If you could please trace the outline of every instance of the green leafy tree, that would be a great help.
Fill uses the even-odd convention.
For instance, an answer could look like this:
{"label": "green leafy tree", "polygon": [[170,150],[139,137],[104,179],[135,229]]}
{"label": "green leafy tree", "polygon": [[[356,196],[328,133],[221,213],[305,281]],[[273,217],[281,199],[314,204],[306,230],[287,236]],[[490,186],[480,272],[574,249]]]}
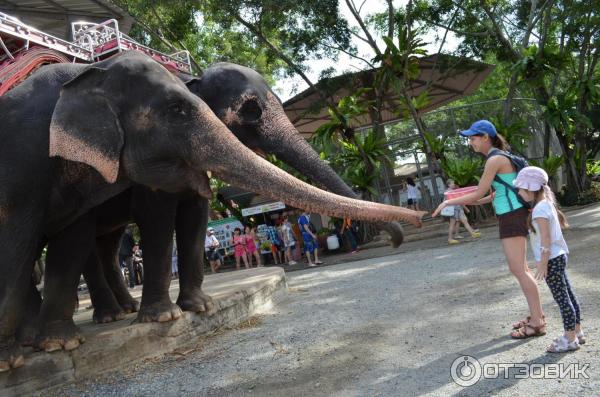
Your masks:
{"label": "green leafy tree", "polygon": [[[598,62],[600,58],[600,27],[599,0],[554,1],[492,0],[470,0],[459,3],[452,0],[439,2],[422,1],[423,19],[428,24],[449,29],[463,39],[459,53],[484,57],[492,55],[511,70],[504,112],[505,122],[510,119],[513,99],[519,92],[532,95],[545,112],[546,129],[555,131],[565,157],[569,189],[581,196],[590,182],[584,167],[588,158],[593,158],[600,149],[598,127],[589,119],[600,92]],[[545,153],[548,154],[550,134],[546,133]]]}
{"label": "green leafy tree", "polygon": [[521,119],[512,119],[507,122],[501,117],[495,116],[488,117],[495,127],[498,133],[505,137],[511,148],[511,151],[524,155],[527,144],[531,136],[530,132],[527,129],[528,125],[526,121]]}
{"label": "green leafy tree", "polygon": [[457,185],[462,187],[471,185],[475,185],[478,183],[483,165],[483,160],[478,157],[466,157],[462,158],[453,156],[446,156],[442,163],[445,173],[449,178],[454,180]]}

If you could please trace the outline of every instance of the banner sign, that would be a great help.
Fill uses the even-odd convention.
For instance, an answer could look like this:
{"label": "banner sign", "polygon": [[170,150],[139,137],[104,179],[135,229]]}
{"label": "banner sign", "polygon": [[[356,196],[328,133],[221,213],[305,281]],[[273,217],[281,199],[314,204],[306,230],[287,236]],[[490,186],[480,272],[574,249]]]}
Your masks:
{"label": "banner sign", "polygon": [[244,217],[262,213],[285,209],[286,205],[282,202],[274,202],[254,207],[246,208],[242,209],[242,214]]}

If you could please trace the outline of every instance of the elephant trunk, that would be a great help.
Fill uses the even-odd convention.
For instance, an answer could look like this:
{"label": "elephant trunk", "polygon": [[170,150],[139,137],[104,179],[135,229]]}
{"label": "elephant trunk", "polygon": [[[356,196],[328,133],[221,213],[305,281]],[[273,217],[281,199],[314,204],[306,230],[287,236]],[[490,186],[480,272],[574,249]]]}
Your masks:
{"label": "elephant trunk", "polygon": [[341,218],[345,217],[369,221],[380,221],[403,220],[419,226],[421,221],[422,213],[403,208],[343,197],[317,188],[299,180],[258,156],[236,139],[228,131],[216,133],[209,159],[208,167],[213,175],[231,184],[312,212],[317,212]]}
{"label": "elephant trunk", "polygon": [[[265,146],[268,152],[275,154],[278,158],[296,169],[324,188],[334,193],[351,198],[358,198],[357,194],[351,189],[327,163],[323,161],[311,146],[298,132],[282,110],[275,110],[270,118],[271,122],[264,126],[267,130],[264,135],[272,138]],[[393,247],[398,247],[403,241],[403,228],[399,222],[376,222],[377,227],[386,231],[390,234]]]}

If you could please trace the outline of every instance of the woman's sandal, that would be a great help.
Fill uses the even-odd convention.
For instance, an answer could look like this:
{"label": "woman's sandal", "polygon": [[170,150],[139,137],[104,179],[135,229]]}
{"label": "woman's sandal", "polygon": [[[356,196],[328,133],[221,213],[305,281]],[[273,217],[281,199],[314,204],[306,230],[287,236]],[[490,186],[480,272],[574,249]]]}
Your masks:
{"label": "woman's sandal", "polygon": [[[523,327],[527,324],[528,324],[531,319],[531,316],[527,316],[526,319],[520,320],[512,324],[513,329],[518,329]],[[542,318],[545,322],[545,315],[542,315]]]}
{"label": "woman's sandal", "polygon": [[580,349],[580,343],[577,339],[570,341],[563,335],[554,339],[554,340],[550,346],[547,350],[548,353],[563,353]]}
{"label": "woman's sandal", "polygon": [[518,329],[521,328],[527,324],[530,320],[531,316],[527,316],[525,319],[521,320],[518,321],[512,324],[512,328],[514,329]]}
{"label": "woman's sandal", "polygon": [[[510,335],[513,339],[524,339],[532,337],[536,337],[546,335],[546,323],[539,326],[533,326],[527,323],[522,327],[512,332]],[[527,329],[533,330],[533,333],[527,333]]]}

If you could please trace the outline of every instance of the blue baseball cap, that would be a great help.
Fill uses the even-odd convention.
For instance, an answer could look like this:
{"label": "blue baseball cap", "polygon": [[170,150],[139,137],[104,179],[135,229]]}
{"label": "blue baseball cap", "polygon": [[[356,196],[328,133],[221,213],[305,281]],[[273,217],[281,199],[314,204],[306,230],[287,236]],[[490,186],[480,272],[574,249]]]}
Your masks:
{"label": "blue baseball cap", "polygon": [[461,136],[467,137],[480,134],[485,134],[491,137],[496,137],[497,133],[495,127],[490,121],[486,120],[480,120],[475,122],[474,122],[468,130],[462,131],[460,133]]}

